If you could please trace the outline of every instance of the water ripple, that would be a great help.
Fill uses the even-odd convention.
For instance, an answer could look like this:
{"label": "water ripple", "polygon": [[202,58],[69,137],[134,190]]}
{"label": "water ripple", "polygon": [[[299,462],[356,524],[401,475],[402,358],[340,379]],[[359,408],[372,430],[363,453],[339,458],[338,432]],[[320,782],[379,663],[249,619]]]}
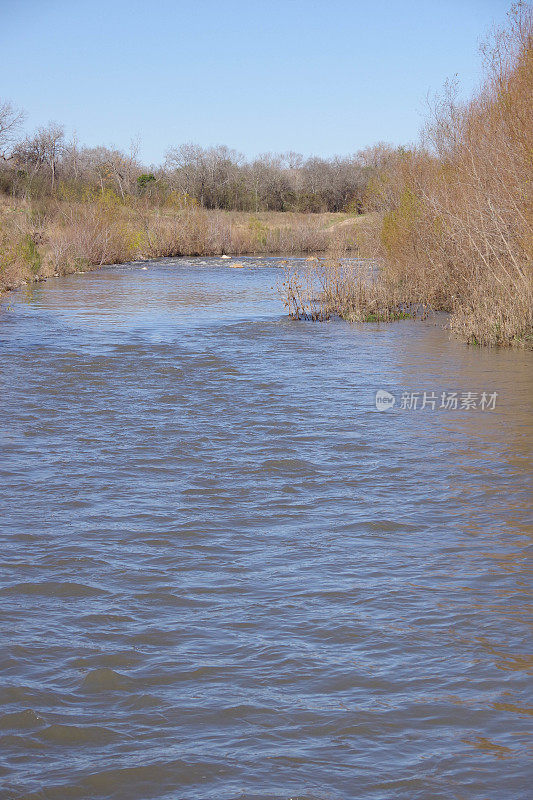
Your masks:
{"label": "water ripple", "polygon": [[[359,800],[478,800],[485,797],[525,800],[530,785],[531,659],[529,654],[531,511],[531,353],[465,349],[432,324],[351,325],[333,321],[324,325],[293,324],[284,318],[273,287],[277,259],[244,258],[244,269],[230,270],[218,259],[172,259],[153,263],[147,273],[134,264],[58,279],[12,295],[10,312],[0,311],[1,457],[0,468],[0,590],[3,645],[0,657],[0,796],[9,800]],[[395,391],[499,391],[498,408],[492,413],[375,411],[375,389]]]}

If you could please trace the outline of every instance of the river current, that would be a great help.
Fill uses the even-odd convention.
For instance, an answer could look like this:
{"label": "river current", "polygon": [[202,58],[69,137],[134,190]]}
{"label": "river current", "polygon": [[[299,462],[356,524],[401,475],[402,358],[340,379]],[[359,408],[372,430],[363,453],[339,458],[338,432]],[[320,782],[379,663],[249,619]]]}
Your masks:
{"label": "river current", "polygon": [[[124,265],[51,280],[6,296],[0,309],[0,609],[1,625],[0,798],[9,800],[525,800],[531,788],[530,574],[533,353],[469,348],[451,339],[438,320],[389,324],[301,323],[288,321],[279,297],[280,259],[243,258],[236,270],[231,260],[197,258]],[[375,392],[381,389],[394,399],[394,406],[378,411]]]}

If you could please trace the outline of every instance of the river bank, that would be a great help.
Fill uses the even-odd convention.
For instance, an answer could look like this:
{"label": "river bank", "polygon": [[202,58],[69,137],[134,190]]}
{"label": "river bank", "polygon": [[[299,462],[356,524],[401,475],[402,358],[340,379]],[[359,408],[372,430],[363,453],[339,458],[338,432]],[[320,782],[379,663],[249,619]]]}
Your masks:
{"label": "river bank", "polygon": [[104,191],[88,202],[71,202],[49,199],[44,203],[21,202],[5,198],[0,205],[0,293],[30,283],[44,280],[48,277],[84,271],[107,264],[175,256],[258,255],[281,253],[289,255],[296,254],[322,253],[331,249],[353,250],[356,246],[356,232],[365,216],[339,213],[320,213],[262,212],[256,213],[205,210],[195,207],[176,210],[150,207],[134,200],[123,202],[114,192]]}

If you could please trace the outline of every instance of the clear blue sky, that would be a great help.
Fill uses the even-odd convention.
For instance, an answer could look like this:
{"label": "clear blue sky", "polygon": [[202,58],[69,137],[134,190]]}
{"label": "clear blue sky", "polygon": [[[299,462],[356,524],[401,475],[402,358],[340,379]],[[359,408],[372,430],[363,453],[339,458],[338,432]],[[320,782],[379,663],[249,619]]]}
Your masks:
{"label": "clear blue sky", "polygon": [[106,0],[0,0],[0,96],[26,109],[28,129],[52,120],[64,123],[69,134],[76,131],[81,143],[126,146],[134,136],[141,140],[141,156],[148,162],[159,162],[170,145],[193,141],[206,146],[223,143],[247,154],[289,150],[325,156],[350,153],[379,140],[400,144],[415,141],[421,125],[427,93],[439,89],[446,78],[458,74],[465,94],[480,82],[479,43],[493,22],[503,22],[510,3],[503,0],[281,0]]}

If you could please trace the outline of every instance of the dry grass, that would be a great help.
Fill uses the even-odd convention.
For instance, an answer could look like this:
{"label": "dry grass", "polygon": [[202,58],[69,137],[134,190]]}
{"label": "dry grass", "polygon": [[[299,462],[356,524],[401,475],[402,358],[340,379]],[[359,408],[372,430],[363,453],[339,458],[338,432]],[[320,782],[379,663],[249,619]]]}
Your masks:
{"label": "dry grass", "polygon": [[418,316],[424,316],[427,310],[425,305],[412,303],[395,285],[388,282],[384,274],[379,272],[377,261],[370,259],[349,259],[330,252],[325,258],[307,259],[305,263],[285,262],[284,278],[279,287],[284,304],[291,318],[297,320],[324,321],[335,315],[353,322],[388,322]]}
{"label": "dry grass", "polygon": [[210,211],[195,207],[173,210],[149,207],[139,202],[124,201],[114,192],[106,190],[89,196],[82,201],[59,201],[51,199],[32,204],[6,199],[0,201],[0,291],[15,287],[25,282],[43,279],[53,274],[64,274],[105,264],[122,263],[134,260],[173,256],[203,256],[281,253],[286,254],[319,253],[336,243],[349,248],[354,246],[357,219],[338,214],[306,214],[265,212],[255,215],[243,212]]}

